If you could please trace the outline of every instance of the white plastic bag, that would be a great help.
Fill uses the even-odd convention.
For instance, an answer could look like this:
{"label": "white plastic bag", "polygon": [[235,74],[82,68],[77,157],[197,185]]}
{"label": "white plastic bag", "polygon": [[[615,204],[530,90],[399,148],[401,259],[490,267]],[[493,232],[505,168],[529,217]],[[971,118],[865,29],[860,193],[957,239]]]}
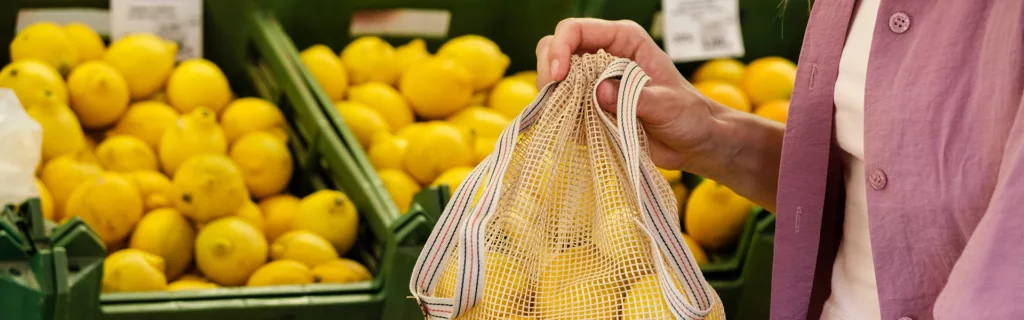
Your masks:
{"label": "white plastic bag", "polygon": [[42,127],[27,114],[13,91],[5,88],[0,88],[0,206],[8,204],[18,204],[29,198],[38,197],[39,193],[35,183],[34,174],[36,167],[40,163],[42,142]]}

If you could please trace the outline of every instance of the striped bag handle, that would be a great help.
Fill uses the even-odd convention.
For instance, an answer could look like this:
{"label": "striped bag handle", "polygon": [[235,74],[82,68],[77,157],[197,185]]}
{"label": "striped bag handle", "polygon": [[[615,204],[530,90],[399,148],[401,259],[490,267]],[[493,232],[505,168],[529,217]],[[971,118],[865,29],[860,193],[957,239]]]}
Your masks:
{"label": "striped bag handle", "polygon": [[[484,289],[485,227],[496,210],[502,187],[502,179],[483,179],[487,177],[503,177],[509,166],[519,133],[526,130],[535,123],[540,114],[540,110],[556,87],[558,83],[551,83],[542,88],[537,96],[505,129],[500,136],[494,151],[477,166],[456,190],[428,239],[414,267],[409,289],[428,319],[452,319],[465,312],[482,300]],[[454,296],[450,298],[432,297],[433,293],[441,279],[441,273],[449,261],[456,243],[459,251],[457,259],[459,275],[456,279]],[[476,205],[472,204],[475,193],[487,181]],[[459,236],[458,243],[454,236]]]}
{"label": "striped bag handle", "polygon": [[[613,144],[622,158],[642,214],[643,222],[637,221],[642,231],[651,241],[656,270],[669,308],[678,319],[705,319],[711,312],[713,307],[717,302],[717,296],[700,271],[692,254],[682,238],[680,228],[669,217],[678,213],[673,208],[664,204],[674,201],[663,201],[654,179],[663,179],[660,173],[642,165],[640,154],[640,136],[642,132],[638,124],[636,113],[637,105],[642,89],[650,80],[637,63],[627,59],[618,59],[609,65],[598,79],[593,90],[594,107],[599,108],[597,101],[597,85],[607,79],[619,77],[621,80],[618,92],[617,121],[612,121],[603,110],[598,110],[598,115],[613,134]],[[678,289],[672,278],[681,279],[685,294]]]}

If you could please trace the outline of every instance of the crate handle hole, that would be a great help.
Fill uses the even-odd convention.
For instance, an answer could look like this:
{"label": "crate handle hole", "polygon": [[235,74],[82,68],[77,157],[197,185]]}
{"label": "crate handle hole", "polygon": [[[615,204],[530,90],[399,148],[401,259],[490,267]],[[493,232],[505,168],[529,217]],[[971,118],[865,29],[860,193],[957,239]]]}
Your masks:
{"label": "crate handle hole", "polygon": [[8,269],[8,273],[9,273],[14,276],[20,276],[22,273],[20,269],[14,268],[12,267]]}

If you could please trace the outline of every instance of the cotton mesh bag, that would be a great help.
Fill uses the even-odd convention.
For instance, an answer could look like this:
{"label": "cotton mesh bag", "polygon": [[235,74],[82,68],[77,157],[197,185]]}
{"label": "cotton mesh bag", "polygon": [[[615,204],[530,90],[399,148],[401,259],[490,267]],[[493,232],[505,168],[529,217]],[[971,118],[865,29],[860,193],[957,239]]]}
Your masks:
{"label": "cotton mesh bag", "polygon": [[[643,131],[636,119],[636,105],[641,89],[650,80],[636,63],[602,52],[573,56],[566,80],[545,86],[535,100],[504,130],[493,153],[480,163],[456,190],[420,254],[411,277],[410,290],[428,319],[725,319],[720,299],[704,278],[681,235],[675,200],[670,188],[649,157]],[[614,115],[599,108],[595,98],[597,84],[608,78],[621,78],[617,111]]]}

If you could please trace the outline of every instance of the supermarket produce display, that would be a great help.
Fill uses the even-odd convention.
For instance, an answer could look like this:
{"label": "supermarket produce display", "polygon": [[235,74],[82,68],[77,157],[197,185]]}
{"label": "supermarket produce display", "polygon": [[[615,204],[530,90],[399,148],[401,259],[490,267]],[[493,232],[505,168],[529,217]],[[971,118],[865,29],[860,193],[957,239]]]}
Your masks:
{"label": "supermarket produce display", "polygon": [[[42,160],[37,170],[38,214],[54,226],[77,230],[106,249],[93,275],[95,294],[94,319],[258,318],[263,319],[320,319],[330,315],[349,314],[356,318],[415,319],[424,316],[414,300],[407,299],[409,273],[428,233],[451,193],[494,148],[500,133],[538,93],[533,52],[536,40],[552,31],[561,18],[584,15],[603,16],[607,1],[528,2],[516,7],[512,1],[411,3],[323,2],[298,7],[279,0],[255,0],[233,3],[204,0],[206,56],[176,62],[177,44],[143,32],[112,41],[82,23],[37,22],[7,37],[10,60],[0,60],[0,87],[13,89],[29,115],[43,126]],[[730,319],[759,319],[767,317],[774,216],[716,182],[675,170],[660,170],[674,192],[685,240],[711,285],[718,291]],[[716,59],[684,68],[696,90],[721,104],[785,123],[796,68],[790,51],[747,51],[768,53],[739,59]],[[348,31],[354,11],[388,8],[446,8],[453,15],[447,36],[351,35]],[[107,1],[56,1],[43,6],[106,7]],[[0,26],[12,26],[5,21],[21,3],[0,5]],[[516,18],[539,13],[533,22]]]}

